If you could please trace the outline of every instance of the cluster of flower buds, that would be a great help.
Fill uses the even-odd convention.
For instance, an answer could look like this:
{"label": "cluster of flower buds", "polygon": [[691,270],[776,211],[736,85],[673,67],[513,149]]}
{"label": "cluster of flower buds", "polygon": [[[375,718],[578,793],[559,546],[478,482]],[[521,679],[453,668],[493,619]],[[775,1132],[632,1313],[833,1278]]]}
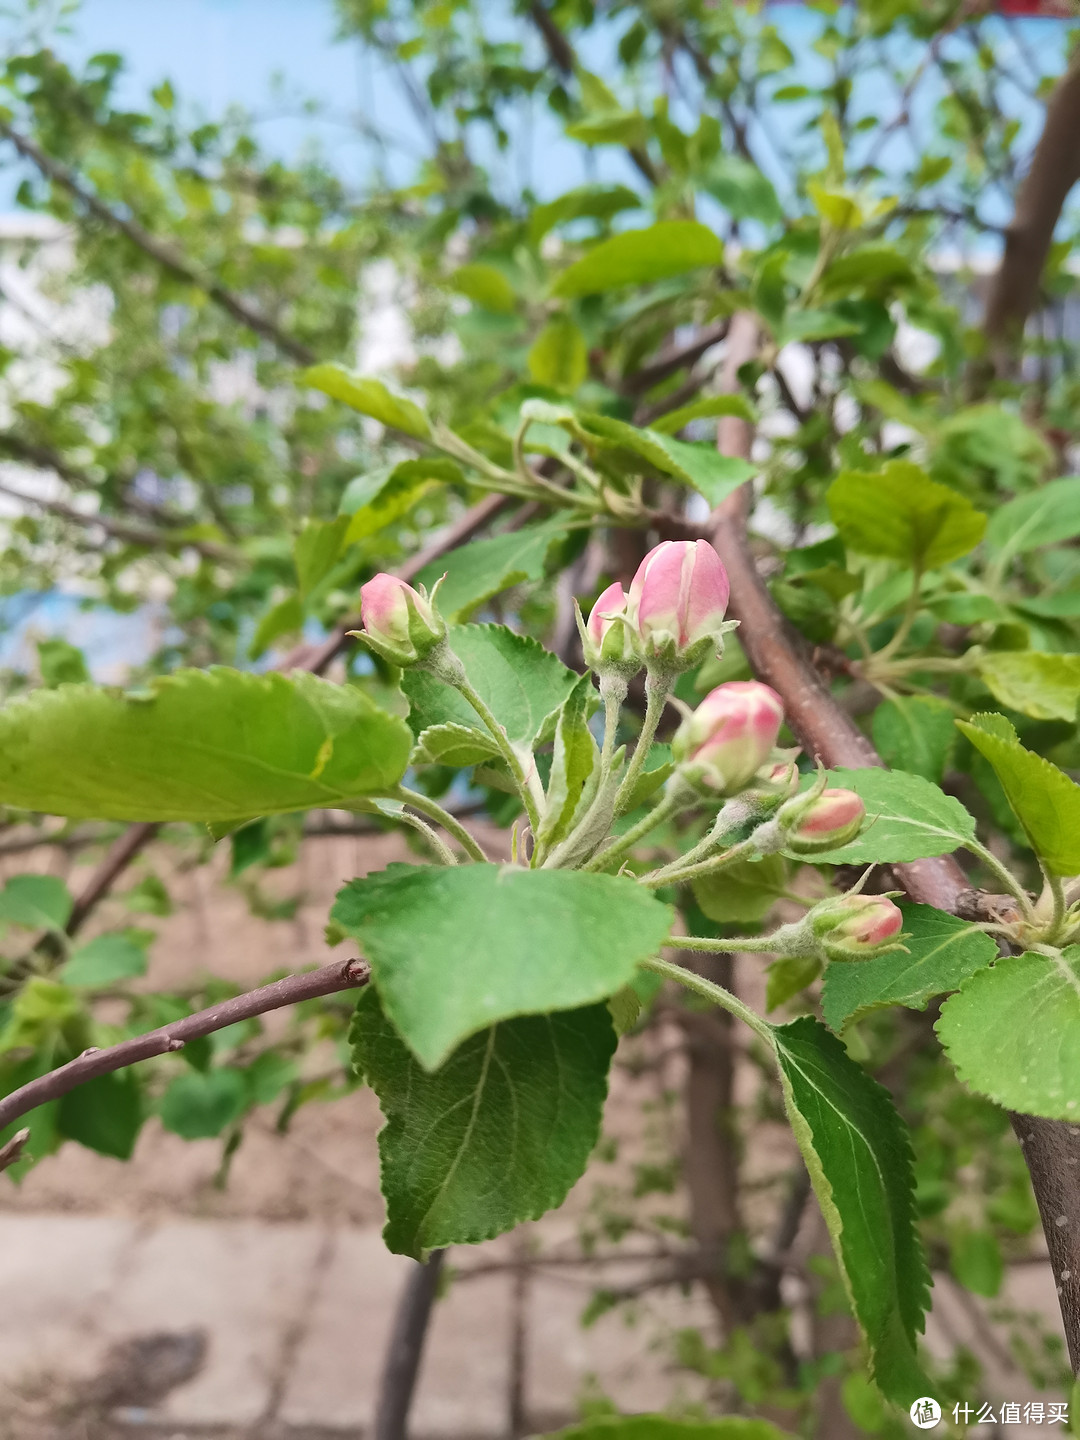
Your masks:
{"label": "cluster of flower buds", "polygon": [[[743,790],[771,760],[783,719],[782,701],[770,687],[757,681],[732,681],[714,688],[681,725],[672,742],[672,751],[682,777],[700,791],[729,797]],[[780,780],[787,775],[790,767],[768,765],[768,779],[777,768],[781,771]]]}
{"label": "cluster of flower buds", "polygon": [[873,953],[882,953],[900,948],[898,942],[903,923],[903,913],[888,896],[848,893],[821,902],[806,916],[806,922],[821,944],[829,960],[836,961],[850,961],[862,959]]}
{"label": "cluster of flower buds", "polygon": [[586,663],[599,674],[612,673],[628,677],[644,666],[659,667],[673,674],[695,667],[708,657],[722,652],[722,636],[734,626],[725,617],[730,588],[726,572],[717,552],[705,541],[666,541],[652,549],[639,566],[627,595],[619,582],[609,586],[597,600],[587,622],[580,625]]}
{"label": "cluster of flower buds", "polygon": [[446,640],[447,626],[434,604],[439,585],[435,586],[430,597],[422,587],[418,590],[392,575],[380,573],[360,588],[363,631],[358,632],[372,651],[390,663],[403,667],[416,664],[426,659]]}

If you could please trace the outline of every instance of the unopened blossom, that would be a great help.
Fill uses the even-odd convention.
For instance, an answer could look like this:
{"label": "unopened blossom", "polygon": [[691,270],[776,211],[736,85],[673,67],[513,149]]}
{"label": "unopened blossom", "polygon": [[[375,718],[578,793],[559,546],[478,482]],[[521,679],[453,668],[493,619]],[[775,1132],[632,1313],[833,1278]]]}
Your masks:
{"label": "unopened blossom", "polygon": [[629,624],[644,657],[674,670],[689,669],[722,648],[722,635],[731,626],[724,621],[730,589],[726,571],[716,551],[704,540],[662,542],[643,559],[630,588],[626,610]]}
{"label": "unopened blossom", "polygon": [[380,573],[361,587],[361,616],[363,628],[359,634],[373,651],[389,662],[401,666],[414,664],[423,659],[446,638],[446,625],[426,593],[389,574]]}
{"label": "unopened blossom", "polygon": [[733,795],[744,788],[768,760],[776,743],[783,716],[782,700],[771,687],[756,681],[732,681],[719,686],[710,692],[682,725],[673,740],[673,753],[685,778],[718,794]]}
{"label": "unopened blossom", "polygon": [[786,847],[797,854],[810,855],[838,848],[857,836],[865,819],[865,806],[859,795],[849,789],[827,788],[817,794],[795,798],[779,813],[778,820],[785,830]]}
{"label": "unopened blossom", "polygon": [[607,670],[613,670],[628,677],[640,670],[642,661],[635,651],[632,638],[625,620],[627,597],[621,583],[617,581],[607,587],[596,600],[588,619],[583,625],[579,621],[584,657],[589,668],[601,673]]}
{"label": "unopened blossom", "polygon": [[894,948],[903,924],[903,913],[889,897],[878,895],[848,894],[824,901],[807,916],[812,929],[821,939],[829,958],[836,960],[857,958],[884,948]]}

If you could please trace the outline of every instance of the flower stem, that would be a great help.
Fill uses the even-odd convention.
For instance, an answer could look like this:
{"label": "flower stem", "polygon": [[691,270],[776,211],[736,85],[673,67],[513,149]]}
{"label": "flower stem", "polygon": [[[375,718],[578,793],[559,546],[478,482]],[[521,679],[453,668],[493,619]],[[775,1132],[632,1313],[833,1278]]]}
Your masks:
{"label": "flower stem", "polygon": [[[471,859],[483,863],[487,862],[487,856],[471,834],[453,815],[427,796],[402,785],[398,785],[390,798],[397,799],[426,815],[444,828],[462,847]],[[451,855],[449,863],[455,863]]]}
{"label": "flower stem", "polygon": [[671,936],[664,942],[667,947],[712,953],[776,953],[776,945],[772,936],[743,937],[723,937],[719,938],[688,936]]}
{"label": "flower stem", "polygon": [[639,882],[649,888],[660,888],[668,885],[679,884],[698,878],[703,875],[715,873],[738,861],[758,853],[751,837],[721,854],[685,868],[665,867],[641,878]]}
{"label": "flower stem", "polygon": [[647,672],[645,688],[647,703],[643,725],[632,757],[615,799],[614,818],[618,818],[628,808],[635,785],[643,769],[657,729],[671,691],[674,677],[667,671],[651,667]]}
{"label": "flower stem", "polygon": [[581,867],[585,871],[593,872],[607,869],[610,862],[628,852],[645,836],[663,822],[686,807],[694,798],[682,791],[669,791],[657,805],[640,821],[622,835],[615,838],[610,845]]}
{"label": "flower stem", "polygon": [[463,672],[452,682],[480,717],[494,740],[507,764],[523,804],[534,838],[539,830],[539,814],[536,799],[532,792],[522,763],[506,733],[486,703],[473,687]]}
{"label": "flower stem", "polygon": [[746,1023],[772,1048],[774,1044],[771,1026],[729,991],[683,967],[657,957],[643,962],[644,968],[673,981],[711,1001]]}

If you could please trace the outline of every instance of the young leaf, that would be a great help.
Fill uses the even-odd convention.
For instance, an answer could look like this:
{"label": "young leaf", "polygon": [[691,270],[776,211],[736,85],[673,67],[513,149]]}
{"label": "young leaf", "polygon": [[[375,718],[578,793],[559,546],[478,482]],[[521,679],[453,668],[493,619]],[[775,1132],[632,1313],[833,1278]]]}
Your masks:
{"label": "young leaf", "polygon": [[527,580],[534,581],[542,578],[547,554],[555,540],[566,536],[565,521],[554,520],[464,545],[422,569],[416,578],[430,590],[444,573],[446,578],[439,591],[438,602],[440,611],[448,620],[463,621],[481,604],[500,591]]}
{"label": "young leaf", "polygon": [[550,202],[535,207],[529,217],[528,228],[530,242],[535,246],[552,228],[580,218],[588,218],[606,221],[622,211],[641,208],[641,199],[634,191],[623,185],[607,186],[584,186],[570,191]]}
{"label": "young leaf", "polygon": [[1076,1121],[1080,1116],[1080,946],[1070,946],[1061,954],[1027,954],[999,958],[992,969],[978,970],[943,1007],[936,1025],[937,1035],[963,1082],[1011,1111]]}
{"label": "young leaf", "polygon": [[31,693],[0,708],[0,803],[61,815],[147,821],[181,820],[208,821],[248,820],[256,815],[343,804],[353,797],[393,787],[404,772],[411,743],[407,725],[380,710],[355,687],[333,685],[306,674],[259,676],[216,666],[208,671],[188,670],[155,679],[148,690],[128,693],[85,685]]}
{"label": "young leaf", "polygon": [[306,601],[314,590],[329,573],[342,550],[350,524],[349,516],[340,515],[331,521],[309,521],[301,531],[294,544],[293,551],[301,601]]}
{"label": "young leaf", "polygon": [[1075,723],[1080,695],[1080,655],[1031,651],[989,651],[978,660],[978,673],[985,685],[1002,705],[1039,720],[1059,719]]}
{"label": "young leaf", "polygon": [[185,1139],[211,1138],[218,1135],[244,1113],[249,1101],[248,1089],[242,1071],[229,1067],[217,1067],[204,1072],[190,1071],[180,1075],[171,1082],[161,1099],[159,1113],[163,1127]]}
{"label": "young leaf", "polygon": [[609,416],[586,414],[574,418],[588,438],[635,452],[663,474],[698,490],[714,508],[735,489],[757,473],[757,467],[747,461],[720,454],[715,445],[681,441],[654,429],[636,427]]}
{"label": "young leaf", "polygon": [[0,925],[7,923],[31,929],[63,930],[71,913],[74,902],[63,880],[56,876],[25,874],[11,877],[0,891]]}
{"label": "young leaf", "polygon": [[932,1391],[917,1359],[915,1344],[928,1305],[930,1277],[915,1227],[914,1182],[909,1136],[887,1092],[849,1057],[840,1041],[816,1020],[806,1016],[773,1031],[789,1117],[821,1205],[857,1321],[866,1337],[874,1379],[886,1397],[903,1406]]}
{"label": "young leaf", "polygon": [[782,1432],[769,1422],[758,1419],[731,1417],[705,1421],[677,1420],[660,1415],[640,1415],[631,1416],[596,1416],[569,1428],[548,1435],[544,1440],[790,1440],[786,1432]]}
{"label": "young leaf", "polygon": [[260,620],[248,650],[248,659],[257,660],[281,637],[298,634],[303,627],[305,619],[305,608],[298,594],[293,594],[286,597],[271,607]]}
{"label": "young leaf", "polygon": [[308,368],[299,375],[300,382],[346,404],[351,408],[380,422],[416,438],[425,439],[430,438],[430,425],[424,412],[412,401],[392,393],[379,379],[352,375],[340,365],[325,363]]}
{"label": "young leaf", "polygon": [[545,849],[555,844],[567,833],[580,806],[589,802],[596,790],[596,783],[589,785],[598,764],[599,752],[586,720],[596,700],[591,676],[585,675],[573,690],[560,711],[556,728],[552,766],[547,786],[545,807],[536,842]]}
{"label": "young leaf", "polygon": [[64,984],[74,988],[107,988],[121,981],[145,975],[148,963],[145,947],[137,943],[130,933],[118,932],[98,936],[76,950],[59,970],[58,977]]}
{"label": "young leaf", "polygon": [[379,1136],[382,1188],[388,1209],[384,1237],[389,1250],[420,1258],[428,1249],[492,1238],[559,1205],[583,1171],[598,1138],[608,1070],[617,1040],[606,1005],[505,1021],[467,1039],[436,1072],[421,1068],[383,1011],[374,989],[362,993],[350,1034],[355,1067],[376,1092],[386,1123]]}
{"label": "young leaf", "polygon": [[857,552],[888,557],[911,568],[925,569],[939,567],[971,551],[983,537],[987,519],[961,494],[928,478],[921,468],[907,461],[891,461],[879,472],[842,471],[826,493],[829,512],[846,545]]}
{"label": "young leaf", "polygon": [[783,213],[773,185],[758,167],[734,154],[724,153],[713,158],[700,183],[702,188],[712,195],[735,220],[752,219],[767,225],[777,224],[782,218]]}
{"label": "young leaf", "polygon": [[379,533],[406,514],[431,486],[438,484],[464,484],[464,474],[454,462],[440,457],[423,457],[387,467],[356,477],[346,488],[339,503],[339,514],[351,517],[343,544],[347,546]]}
{"label": "young leaf", "polygon": [[880,704],[873,713],[872,732],[875,746],[887,764],[892,768],[920,776],[939,785],[950,753],[956,741],[953,710],[947,703],[933,696],[898,697]]}
{"label": "young leaf", "polygon": [[761,921],[787,888],[788,866],[783,856],[775,853],[755,862],[745,861],[729,866],[714,876],[705,876],[693,882],[693,893],[700,908],[709,919],[722,923],[744,923]]}
{"label": "young leaf", "polygon": [[555,316],[544,326],[528,353],[527,362],[530,375],[538,384],[569,392],[575,391],[586,378],[588,367],[588,354],[586,341],[580,329],[568,316]]}
{"label": "young leaf", "polygon": [[604,292],[625,286],[643,284],[681,274],[700,267],[720,265],[723,258],[723,244],[713,231],[698,222],[686,220],[670,220],[656,223],[646,228],[623,232],[598,243],[560,274],[552,288],[555,295],[568,298]]}
{"label": "young leaf", "polygon": [[655,432],[671,435],[675,433],[693,420],[726,416],[733,416],[754,424],[757,418],[756,412],[744,396],[736,394],[725,394],[713,396],[707,396],[668,412],[654,420],[650,428]]}
{"label": "young leaf", "polygon": [[868,819],[861,834],[846,845],[814,857],[814,863],[849,864],[903,862],[952,852],[975,836],[975,822],[960,802],[920,776],[873,767],[854,770],[839,769],[829,772],[829,785],[854,790],[864,801]]}
{"label": "young leaf", "polygon": [[460,267],[451,274],[445,282],[449,288],[465,296],[474,303],[494,313],[511,314],[516,308],[517,298],[514,288],[503,272],[492,265],[483,263],[470,263]]}
{"label": "young leaf", "polygon": [[975,715],[971,722],[956,722],[959,729],[992,767],[1036,854],[1049,870],[1058,875],[1080,874],[1080,787],[1052,763],[1028,750],[1002,730],[1003,718]]}
{"label": "young leaf", "polygon": [[330,919],[361,943],[370,961],[382,1004],[408,1046],[427,1069],[435,1069],[464,1038],[507,1017],[573,1008],[606,998],[630,980],[640,962],[656,954],[670,930],[672,910],[628,878],[560,870],[533,870],[485,863],[445,868],[395,864],[383,871],[351,882],[339,892]]}
{"label": "young leaf", "polygon": [[[532,745],[542,733],[549,736],[554,727],[554,714],[581,678],[534,640],[498,625],[451,626],[448,638],[451,646],[464,665],[470,681],[491,709],[513,743]],[[411,703],[409,723],[417,737],[430,726],[452,723],[474,730],[485,729],[473,709],[459,693],[426,673],[415,669],[406,671],[401,684]]]}
{"label": "young leaf", "polygon": [[999,951],[991,937],[969,923],[925,905],[904,905],[903,943],[908,951],[895,951],[866,958],[855,963],[833,962],[826,967],[822,995],[822,1013],[828,1025],[837,1032],[867,1011],[895,1004],[922,1011],[933,996],[957,989],[967,977],[993,963]]}
{"label": "young leaf", "polygon": [[412,757],[414,764],[428,763],[463,768],[499,758],[502,752],[490,734],[452,723],[430,726],[421,733]]}
{"label": "young leaf", "polygon": [[132,1069],[96,1077],[77,1087],[60,1099],[56,1122],[60,1134],[98,1152],[122,1160],[130,1160],[145,1114],[142,1086],[138,1076]]}
{"label": "young leaf", "polygon": [[986,536],[988,547],[1006,554],[1022,553],[1047,545],[1073,539],[1080,535],[1080,477],[1066,477],[1047,482],[1028,492],[1017,496],[996,510],[989,522]]}

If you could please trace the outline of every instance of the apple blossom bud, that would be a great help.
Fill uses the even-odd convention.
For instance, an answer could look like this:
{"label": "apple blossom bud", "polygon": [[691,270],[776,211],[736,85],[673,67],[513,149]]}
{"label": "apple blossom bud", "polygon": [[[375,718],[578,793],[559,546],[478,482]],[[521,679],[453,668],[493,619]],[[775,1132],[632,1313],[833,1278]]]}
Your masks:
{"label": "apple blossom bud", "polygon": [[885,948],[894,948],[903,924],[903,913],[887,896],[849,893],[823,902],[808,914],[807,919],[814,933],[821,939],[827,955],[832,960],[856,959]]}
{"label": "apple blossom bud", "polygon": [[686,780],[719,794],[732,795],[741,790],[752,780],[771,755],[783,718],[783,707],[779,696],[768,686],[756,681],[734,681],[719,686],[710,692],[679,729],[672,743],[673,754]]}
{"label": "apple blossom bud", "polygon": [[445,640],[447,630],[445,622],[434,607],[435,591],[430,598],[423,589],[417,590],[395,576],[380,572],[361,588],[361,614],[363,630],[357,633],[376,654],[398,666],[412,665],[424,659]]}
{"label": "apple blossom bud", "polygon": [[861,798],[853,791],[845,789],[823,789],[819,794],[795,798],[783,807],[776,818],[785,831],[785,847],[796,854],[811,855],[839,848],[857,836],[865,818],[865,806]]}
{"label": "apple blossom bud", "polygon": [[642,662],[634,648],[633,641],[625,617],[627,598],[620,582],[616,581],[605,589],[595,602],[587,622],[582,622],[579,611],[579,628],[585,661],[589,668],[600,673],[613,672],[628,679],[640,670]]}
{"label": "apple blossom bud", "polygon": [[726,571],[716,551],[704,540],[692,541],[665,541],[653,549],[642,561],[631,585],[627,605],[628,622],[645,658],[676,671],[691,669],[710,654],[722,653],[722,635],[733,626],[724,620],[730,589]]}

